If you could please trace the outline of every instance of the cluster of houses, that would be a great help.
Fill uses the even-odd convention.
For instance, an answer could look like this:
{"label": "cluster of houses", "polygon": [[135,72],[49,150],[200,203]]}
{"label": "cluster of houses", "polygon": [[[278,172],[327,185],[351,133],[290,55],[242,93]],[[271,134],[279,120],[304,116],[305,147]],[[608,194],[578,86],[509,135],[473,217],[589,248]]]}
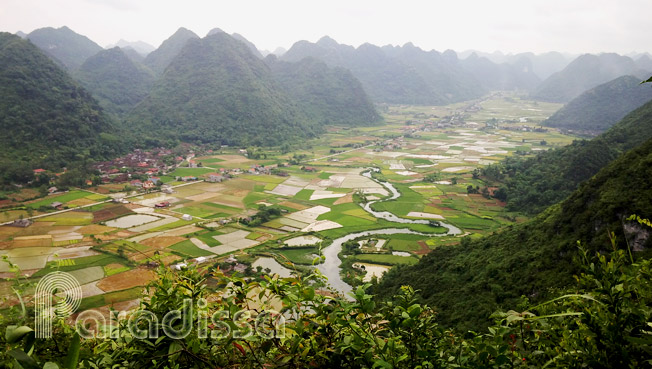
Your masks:
{"label": "cluster of houses", "polygon": [[[99,171],[101,179],[103,183],[118,183],[129,182],[131,186],[146,189],[154,188],[160,180],[157,176],[160,172],[168,172],[175,169],[184,158],[180,156],[173,157],[172,150],[163,148],[149,150],[143,150],[137,149],[130,153],[122,157],[112,160],[95,163],[93,167]],[[147,176],[148,180],[142,181],[138,179],[131,180],[133,175],[137,175],[141,177]]]}

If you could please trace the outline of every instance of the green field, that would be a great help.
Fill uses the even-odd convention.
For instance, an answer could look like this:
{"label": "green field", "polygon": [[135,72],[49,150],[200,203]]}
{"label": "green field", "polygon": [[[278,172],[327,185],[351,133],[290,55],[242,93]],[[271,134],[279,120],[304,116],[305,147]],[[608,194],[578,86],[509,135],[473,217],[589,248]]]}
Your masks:
{"label": "green field", "polygon": [[354,256],[355,261],[373,263],[377,264],[392,265],[412,265],[417,263],[419,259],[415,257],[396,256],[389,254],[359,254]]}
{"label": "green field", "polygon": [[187,240],[176,244],[169,247],[169,249],[175,251],[181,255],[181,256],[193,258],[204,256],[210,256],[215,255],[208,251],[201,249],[195,245],[189,240]]}
{"label": "green field", "polygon": [[318,254],[318,248],[291,248],[280,250],[275,250],[274,252],[281,256],[278,258],[283,261],[286,259],[296,264],[312,265],[312,262],[315,257],[314,255]]}
{"label": "green field", "polygon": [[49,195],[42,199],[30,204],[25,205],[30,208],[35,209],[39,208],[43,206],[48,208],[54,202],[60,202],[64,204],[71,201],[83,198],[87,198],[90,200],[98,202],[108,199],[108,197],[80,190],[74,190],[58,195]]}
{"label": "green field", "polygon": [[176,170],[169,174],[167,175],[173,178],[177,177],[177,176],[181,177],[192,176],[199,177],[204,174],[214,172],[216,171],[214,169],[206,168],[177,168]]}
{"label": "green field", "polygon": [[60,267],[56,261],[48,262],[45,268],[42,269],[32,275],[33,278],[41,277],[53,271],[58,271],[56,270],[67,272],[86,268],[90,266],[103,266],[114,263],[124,263],[125,259],[119,257],[111,254],[103,254],[99,255],[83,257],[74,259],[76,264],[63,266]]}

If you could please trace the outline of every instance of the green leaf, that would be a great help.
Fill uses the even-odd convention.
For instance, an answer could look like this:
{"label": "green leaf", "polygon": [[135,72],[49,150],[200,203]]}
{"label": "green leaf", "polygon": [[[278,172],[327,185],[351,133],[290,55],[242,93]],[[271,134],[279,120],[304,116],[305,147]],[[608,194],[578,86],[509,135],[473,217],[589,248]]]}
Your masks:
{"label": "green leaf", "polygon": [[34,334],[33,329],[27,326],[19,326],[21,327],[13,326],[8,326],[6,329],[6,335],[5,335],[7,343],[15,343],[19,341],[24,337],[30,333]]}
{"label": "green leaf", "polygon": [[56,363],[50,362],[46,362],[43,367],[43,369],[59,369],[59,367]]}
{"label": "green leaf", "polygon": [[66,357],[64,367],[67,369],[76,369],[79,361],[80,347],[81,342],[80,341],[80,336],[76,331],[71,340],[70,345],[68,349],[68,354]]}
{"label": "green leaf", "polygon": [[22,351],[21,350],[13,349],[8,352],[8,356],[9,355],[13,358],[25,369],[41,369],[35,360]]}
{"label": "green leaf", "polygon": [[391,364],[383,360],[379,360],[381,359],[375,361],[372,368],[379,368],[392,369],[393,367]]}

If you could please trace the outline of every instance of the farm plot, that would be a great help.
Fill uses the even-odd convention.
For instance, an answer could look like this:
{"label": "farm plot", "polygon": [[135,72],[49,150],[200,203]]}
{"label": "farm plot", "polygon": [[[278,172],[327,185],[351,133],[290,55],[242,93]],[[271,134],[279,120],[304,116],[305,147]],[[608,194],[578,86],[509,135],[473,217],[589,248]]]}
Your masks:
{"label": "farm plot", "polygon": [[52,246],[53,242],[53,239],[52,235],[36,235],[34,236],[27,236],[15,237],[12,243],[12,248],[35,247],[43,247]]}
{"label": "farm plot", "polygon": [[297,193],[303,189],[303,187],[299,187],[283,184],[279,184],[272,190],[267,190],[264,192],[276,195],[291,197],[296,195]]}
{"label": "farm plot", "polygon": [[141,225],[135,227],[129,228],[129,231],[134,232],[144,232],[152,229],[166,226],[166,225],[174,223],[178,221],[178,219],[174,217],[170,216],[163,216],[162,215],[163,219],[158,220]]}
{"label": "farm plot", "polygon": [[363,282],[369,282],[375,277],[379,279],[382,278],[383,274],[388,271],[391,267],[384,265],[373,264],[367,263],[354,263],[353,266],[360,269],[364,270],[366,274],[363,278]]}
{"label": "farm plot", "polygon": [[150,208],[155,206],[155,204],[160,203],[166,201],[172,204],[178,202],[179,200],[178,198],[173,196],[161,194],[157,194],[157,196],[134,200],[134,202],[143,206],[150,207]]}
{"label": "farm plot", "polygon": [[98,282],[97,287],[101,289],[105,292],[110,292],[128,289],[139,286],[143,286],[156,277],[155,272],[151,270],[140,268],[112,275],[103,279]]}
{"label": "farm plot", "polygon": [[136,214],[134,215],[129,215],[113,220],[106,222],[106,225],[110,227],[121,228],[130,228],[138,226],[144,224],[153,222],[162,219],[156,216],[143,214]]}
{"label": "farm plot", "polygon": [[98,222],[103,222],[108,220],[113,219],[132,213],[130,209],[122,205],[116,205],[114,206],[108,206],[101,209],[93,212],[93,222],[97,223]]}
{"label": "farm plot", "polygon": [[251,232],[246,231],[242,230],[237,230],[227,234],[212,236],[222,245],[209,248],[209,251],[215,254],[223,254],[248,248],[259,244],[259,242],[255,240],[248,239],[247,237]]}
{"label": "farm plot", "polygon": [[91,246],[82,246],[80,247],[66,248],[62,250],[56,254],[57,256],[52,255],[51,260],[70,260],[78,258],[90,256],[99,255],[98,251],[91,250]]}
{"label": "farm plot", "polygon": [[75,210],[76,211],[69,211],[62,213],[56,214],[46,217],[40,219],[40,221],[47,222],[53,222],[57,225],[87,225],[92,223],[93,219],[92,213],[88,212],[79,211]]}
{"label": "farm plot", "polygon": [[[20,248],[8,250],[0,250],[0,255],[6,255],[11,262],[17,265],[17,267],[24,271],[44,268],[45,267],[50,256],[63,249],[59,247],[26,247],[24,248]],[[6,272],[10,271],[9,265],[6,263],[0,263],[0,272]]]}
{"label": "farm plot", "polygon": [[288,246],[297,246],[314,245],[318,244],[321,240],[321,238],[315,236],[309,235],[305,235],[307,236],[301,236],[292,238],[284,241],[284,243]]}
{"label": "farm plot", "polygon": [[94,194],[89,192],[78,190],[74,190],[62,194],[50,195],[44,198],[28,204],[26,206],[33,209],[37,209],[41,207],[50,207],[53,202],[59,202],[67,206],[74,206],[74,204],[68,204],[72,201],[85,198],[92,201],[90,203],[102,201],[108,199],[108,197]]}
{"label": "farm plot", "polygon": [[90,267],[67,272],[77,280],[80,285],[83,285],[92,282],[97,281],[104,277],[104,271],[103,267],[99,266],[92,266]]}
{"label": "farm plot", "polygon": [[207,249],[200,248],[191,240],[185,240],[169,247],[170,250],[175,251],[182,255],[184,257],[188,257],[192,258],[201,257],[212,256],[215,254],[209,251],[207,245],[206,247]]}

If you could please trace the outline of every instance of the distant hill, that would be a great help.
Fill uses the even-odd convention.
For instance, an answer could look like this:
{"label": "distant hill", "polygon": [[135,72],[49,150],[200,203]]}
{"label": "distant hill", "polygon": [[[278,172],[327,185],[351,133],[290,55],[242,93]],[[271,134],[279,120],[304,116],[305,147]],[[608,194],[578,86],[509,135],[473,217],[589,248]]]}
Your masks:
{"label": "distant hill", "polygon": [[647,73],[630,58],[611,53],[607,53],[598,55],[585,54],[577,58],[561,71],[554,74],[541,83],[537,89],[532,93],[531,97],[537,100],[553,102],[567,102],[578,96],[585,91],[624,75],[633,75],[641,78]]}
{"label": "distant hill", "polygon": [[230,35],[237,40],[238,40],[246,44],[252,53],[256,56],[261,59],[265,58],[264,57],[254,44],[248,40],[243,36],[237,33],[234,33]]}
{"label": "distant hill", "polygon": [[643,70],[652,72],[652,59],[649,55],[645,54],[644,54],[635,59],[635,61],[638,67]]}
{"label": "distant hill", "polygon": [[402,46],[393,46],[389,45],[381,47],[365,43],[357,48],[339,43],[326,36],[315,43],[300,41],[294,44],[280,59],[286,61],[299,61],[306,57],[313,57],[323,61],[330,66],[339,66],[350,70],[361,82],[373,101],[392,103],[421,104],[446,104],[476,98],[491,90],[510,89],[531,90],[541,81],[534,72],[531,64],[527,58],[513,64],[497,64],[485,58],[474,56],[463,60],[459,59],[454,51],[448,50],[442,53],[434,50],[425,51],[409,43]]}
{"label": "distant hill", "polygon": [[0,33],[0,128],[3,133],[0,137],[0,182],[16,181],[21,182],[31,178],[32,170],[40,167],[53,170],[57,170],[83,160],[103,159],[120,154],[127,144],[128,139],[121,136],[112,123],[89,93],[70,78],[68,74],[54,63],[40,50],[30,42],[8,33]]}
{"label": "distant hill", "polygon": [[127,57],[135,63],[139,64],[143,64],[144,62],[145,57],[132,48],[130,47],[123,47],[125,48],[121,48]]}
{"label": "distant hill", "polygon": [[314,135],[320,129],[309,124],[298,108],[276,83],[269,69],[262,60],[253,55],[245,44],[222,32],[218,32],[203,39],[190,38],[153,87],[149,96],[138,105],[128,117],[130,128],[138,131],[143,135],[163,140],[236,145],[274,145]]}
{"label": "distant hill", "polygon": [[512,64],[505,63],[497,64],[484,57],[480,57],[474,53],[459,63],[489,90],[512,90],[517,89],[530,90],[536,87],[541,81],[534,72],[531,61],[525,57]]}
{"label": "distant hill", "polygon": [[540,153],[531,158],[509,157],[499,164],[499,168],[507,177],[506,181],[507,195],[507,208],[513,211],[518,211],[530,214],[536,214],[548,207],[564,199],[582,183],[590,178],[622,153],[633,148],[652,137],[652,101],[634,110],[619,122],[600,135],[588,141],[584,140],[575,141],[570,145]]}
{"label": "distant hill", "polygon": [[23,38],[27,38],[27,34],[21,31],[17,31],[15,34],[20,37]]}
{"label": "distant hill", "polygon": [[548,126],[572,130],[579,133],[598,134],[604,131],[625,117],[628,113],[652,99],[652,86],[640,84],[641,79],[633,76],[622,76],[585,92],[571,101],[541,124]]}
{"label": "distant hill", "polygon": [[288,51],[285,48],[281,47],[277,47],[274,51],[270,52],[278,57],[284,56],[283,55]]}
{"label": "distant hill", "polygon": [[274,77],[285,92],[296,101],[304,113],[312,120],[322,124],[361,125],[367,125],[379,122],[381,118],[360,83],[348,70],[338,67],[330,68],[324,63],[313,58],[307,58],[295,63],[279,61],[273,54],[265,59],[266,64],[270,66]]}
{"label": "distant hill", "polygon": [[185,28],[181,27],[171,36],[167,39],[155,50],[148,54],[143,63],[155,72],[161,75],[165,69],[170,63],[179,53],[183,48],[188,40],[193,39],[197,39],[200,37],[191,31]]}
{"label": "distant hill", "polygon": [[27,38],[47,54],[61,63],[67,68],[72,70],[76,69],[89,57],[104,49],[97,44],[86,37],[76,33],[66,26],[56,29],[49,27],[35,30],[28,34]]}
{"label": "distant hill", "polygon": [[560,71],[568,65],[575,57],[569,55],[565,55],[558,52],[550,52],[539,54],[535,54],[530,52],[514,54],[504,54],[499,51],[492,53],[485,53],[472,50],[468,50],[457,54],[462,59],[466,59],[473,54],[475,54],[480,57],[484,57],[497,64],[501,64],[506,63],[512,65],[519,65],[523,63],[523,59],[528,60],[532,67],[532,72],[537,75],[539,79],[544,80],[554,73]]}
{"label": "distant hill", "polygon": [[134,50],[140,54],[144,57],[156,49],[155,47],[143,41],[136,41],[132,42],[121,39],[117,43],[107,46],[106,49],[110,49],[114,47],[126,48],[130,48]]}
{"label": "distant hill", "polygon": [[154,73],[142,66],[134,63],[118,46],[108,50],[104,50],[86,60],[74,75],[98,100],[107,111],[121,116],[129,112],[133,107],[147,96],[155,80]]}
{"label": "distant hill", "polygon": [[340,44],[326,36],[315,43],[304,41],[297,42],[282,56],[281,60],[295,62],[310,56],[323,61],[330,66],[339,66],[350,70],[361,83],[374,102],[429,104],[445,104],[479,97],[485,92],[476,80],[460,67],[456,61],[449,61],[437,52],[426,52],[409,44],[402,47],[380,47],[369,44],[364,44],[357,48]]}
{"label": "distant hill", "polygon": [[[510,226],[492,235],[475,240],[465,239],[457,246],[439,247],[421,259],[418,264],[410,267],[393,267],[383,278],[374,291],[384,296],[390,296],[403,285],[409,285],[419,290],[424,301],[434,306],[438,313],[438,320],[445,326],[482,331],[491,321],[489,317],[492,311],[516,307],[521,296],[527,296],[534,304],[548,298],[549,289],[570,286],[573,282],[572,274],[580,272],[573,258],[579,258],[577,240],[589,250],[589,255],[611,250],[607,232],[615,232],[621,247],[625,247],[626,236],[634,252],[650,256],[651,234],[636,223],[623,222],[623,218],[633,214],[648,218],[652,212],[652,192],[645,190],[652,187],[652,139],[647,141],[614,161],[581,186],[567,199],[527,222]],[[647,106],[648,114],[638,116],[639,124],[649,124],[651,106]],[[627,228],[627,235],[623,229],[623,223]]]}

